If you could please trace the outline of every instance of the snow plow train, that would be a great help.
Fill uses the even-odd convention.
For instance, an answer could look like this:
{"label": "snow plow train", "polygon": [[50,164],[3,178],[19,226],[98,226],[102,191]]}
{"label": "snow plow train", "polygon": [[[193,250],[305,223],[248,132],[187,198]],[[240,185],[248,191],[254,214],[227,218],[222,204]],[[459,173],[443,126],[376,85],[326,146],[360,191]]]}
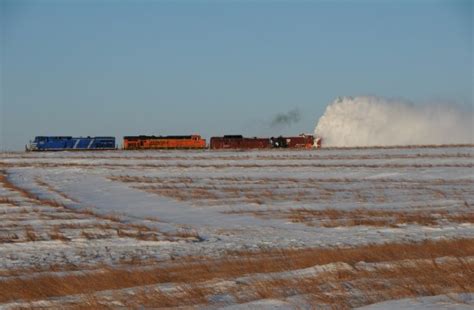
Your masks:
{"label": "snow plow train", "polygon": [[[249,137],[244,137],[241,135],[227,135],[220,137],[211,137],[209,145],[206,144],[206,140],[199,135],[196,134],[192,135],[156,136],[138,135],[140,136],[125,136],[123,139],[123,150],[162,150],[179,149],[184,150],[199,149],[222,150],[243,149],[282,149],[286,148],[293,149],[308,149],[321,147],[321,138],[316,138],[312,135],[302,134],[298,136],[286,137],[282,136],[269,138]],[[115,137],[83,137],[61,136],[38,136],[26,146],[26,151],[75,151],[98,150],[114,150],[118,149],[115,141]]]}

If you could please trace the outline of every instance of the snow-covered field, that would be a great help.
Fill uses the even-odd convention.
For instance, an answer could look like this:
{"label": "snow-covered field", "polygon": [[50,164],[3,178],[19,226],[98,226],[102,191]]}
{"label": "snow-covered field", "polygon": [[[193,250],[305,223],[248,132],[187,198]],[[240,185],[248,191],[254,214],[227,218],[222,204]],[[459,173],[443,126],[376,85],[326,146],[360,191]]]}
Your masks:
{"label": "snow-covered field", "polygon": [[[418,308],[441,300],[451,307],[469,307],[474,282],[474,146],[440,147],[326,149],[307,151],[260,151],[238,152],[182,151],[145,151],[26,153],[2,153],[0,159],[0,301],[4,307],[54,307],[58,306],[96,308],[183,306],[246,308],[281,308],[322,306],[357,307],[394,299],[464,293],[463,299],[439,297],[416,303]],[[398,305],[410,304],[406,299]]]}

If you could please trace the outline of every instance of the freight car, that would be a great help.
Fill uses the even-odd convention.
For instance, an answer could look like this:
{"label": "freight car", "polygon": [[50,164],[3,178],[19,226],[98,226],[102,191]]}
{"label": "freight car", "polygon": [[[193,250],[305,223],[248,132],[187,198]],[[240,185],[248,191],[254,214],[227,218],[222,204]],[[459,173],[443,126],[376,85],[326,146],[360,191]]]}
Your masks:
{"label": "freight car", "polygon": [[116,149],[115,137],[83,137],[61,136],[38,136],[26,146],[26,151],[63,151],[68,150],[72,151],[95,150],[112,150]]}
{"label": "freight car", "polygon": [[270,141],[273,148],[304,148],[309,149],[313,147],[315,143],[315,139],[313,135],[311,135],[301,134],[300,136],[288,137],[278,136],[280,137],[274,138],[275,137],[270,138]]}
{"label": "freight car", "polygon": [[256,138],[258,137],[250,138],[246,138],[241,135],[226,135],[222,137],[212,137],[210,141],[210,149],[264,149],[271,148],[272,146],[269,138]]}
{"label": "freight car", "polygon": [[126,150],[149,149],[202,149],[206,148],[206,140],[202,139],[200,135],[174,136],[147,136],[141,135],[139,136],[125,136],[124,139],[123,148]]}

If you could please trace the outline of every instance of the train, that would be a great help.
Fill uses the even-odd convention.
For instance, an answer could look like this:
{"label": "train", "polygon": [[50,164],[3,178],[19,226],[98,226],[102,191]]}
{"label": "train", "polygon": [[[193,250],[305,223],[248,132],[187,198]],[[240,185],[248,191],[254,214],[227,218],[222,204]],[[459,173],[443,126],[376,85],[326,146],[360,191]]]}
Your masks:
{"label": "train", "polygon": [[282,136],[275,138],[269,138],[273,148],[303,148],[308,149],[313,148],[316,144],[316,147],[320,146],[321,139],[315,139],[314,135],[309,135],[301,134],[300,136],[292,137],[282,137]]}
{"label": "train", "polygon": [[250,138],[245,138],[241,135],[226,135],[222,137],[211,137],[210,141],[209,148],[214,150],[217,149],[266,149],[271,147],[270,138],[256,138],[258,137]]}
{"label": "train", "polygon": [[251,138],[247,138],[240,135],[226,135],[222,137],[211,137],[209,148],[212,149],[258,149],[281,148],[302,148],[309,149],[315,147],[315,141],[317,140],[320,147],[320,139],[315,139],[313,135],[300,134],[300,136],[290,137],[283,137],[283,136],[267,138],[259,138],[255,137]]}
{"label": "train", "polygon": [[[123,137],[123,150],[158,150],[181,149],[193,149],[197,150],[202,149],[218,150],[253,149],[279,149],[283,148],[298,149],[302,149],[321,148],[321,138],[316,138],[312,135],[304,134],[297,136],[287,137],[281,136],[268,138],[250,137],[245,137],[241,135],[226,135],[219,137],[211,137],[209,145],[206,144],[206,140],[196,133],[191,135],[159,136],[137,135],[139,136],[127,136]],[[72,151],[95,150],[114,150],[118,149],[115,143],[115,137],[83,137],[61,136],[38,136],[26,146],[26,151]]]}
{"label": "train", "polygon": [[113,150],[117,149],[115,137],[83,137],[61,136],[37,136],[34,140],[29,142],[26,146],[26,151],[76,151],[99,150]]}
{"label": "train", "polygon": [[206,149],[206,140],[199,135],[175,136],[146,136],[143,135],[139,136],[124,136],[123,149],[128,150],[151,149]]}

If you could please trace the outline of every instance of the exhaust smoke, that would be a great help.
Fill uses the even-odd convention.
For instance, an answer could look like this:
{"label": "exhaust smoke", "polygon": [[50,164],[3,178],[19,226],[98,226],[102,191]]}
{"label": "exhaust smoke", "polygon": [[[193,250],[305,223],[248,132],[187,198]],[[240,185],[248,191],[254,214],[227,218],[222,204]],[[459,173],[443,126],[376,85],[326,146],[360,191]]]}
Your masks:
{"label": "exhaust smoke", "polygon": [[280,113],[275,116],[271,122],[271,127],[285,126],[289,126],[293,124],[298,123],[301,119],[301,114],[299,110],[298,109],[294,109],[292,110],[291,110],[286,113]]}

